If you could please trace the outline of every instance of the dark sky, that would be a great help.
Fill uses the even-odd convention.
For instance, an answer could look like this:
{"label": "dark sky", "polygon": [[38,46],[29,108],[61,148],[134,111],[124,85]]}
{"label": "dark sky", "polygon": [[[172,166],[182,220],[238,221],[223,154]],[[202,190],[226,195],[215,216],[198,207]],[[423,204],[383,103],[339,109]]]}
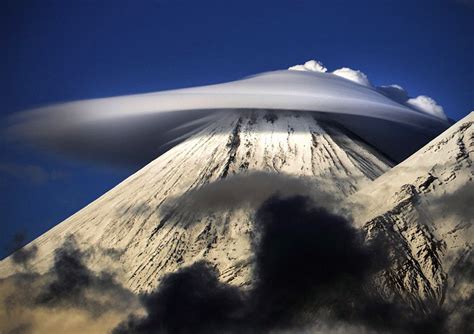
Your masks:
{"label": "dark sky", "polygon": [[[55,102],[147,92],[228,81],[264,71],[280,69],[314,58],[320,60],[331,70],[345,66],[362,70],[375,85],[398,83],[413,96],[422,94],[430,96],[443,106],[448,116],[457,120],[474,108],[473,88],[474,84],[474,0],[428,0],[318,1],[314,0],[230,1],[141,0],[137,1],[59,0],[3,0],[0,4],[0,92],[1,96],[0,122],[4,125],[6,116],[24,109]],[[28,240],[35,238],[99,196],[129,175],[132,171],[75,161],[9,144],[2,135],[0,139],[0,257],[6,256],[9,241],[15,232],[26,233]]]}

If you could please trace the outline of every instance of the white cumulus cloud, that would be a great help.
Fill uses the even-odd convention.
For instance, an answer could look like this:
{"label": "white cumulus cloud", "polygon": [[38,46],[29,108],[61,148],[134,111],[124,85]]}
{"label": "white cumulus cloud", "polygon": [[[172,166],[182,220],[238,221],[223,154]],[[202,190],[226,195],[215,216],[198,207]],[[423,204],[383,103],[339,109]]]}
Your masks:
{"label": "white cumulus cloud", "polygon": [[415,98],[411,98],[405,103],[410,107],[417,110],[434,116],[447,121],[447,117],[445,114],[442,106],[438,105],[436,101],[428,96],[421,95]]}
{"label": "white cumulus cloud", "polygon": [[303,71],[317,72],[321,72],[323,73],[327,72],[327,68],[320,62],[315,60],[310,60],[301,65],[297,65],[289,67],[288,70]]}
{"label": "white cumulus cloud", "polygon": [[[371,85],[366,75],[362,72],[358,70],[354,70],[346,67],[335,70],[333,74],[363,85],[371,87]],[[326,73],[328,70],[321,62],[313,59],[308,61],[301,65],[302,64],[295,65],[288,68],[288,70],[297,71],[317,72]]]}
{"label": "white cumulus cloud", "polygon": [[362,72],[358,70],[354,70],[346,67],[343,67],[343,68],[335,70],[333,74],[338,76],[365,86],[371,87],[371,85],[369,81],[367,76]]}
{"label": "white cumulus cloud", "polygon": [[378,92],[392,100],[411,109],[433,116],[446,121],[448,119],[444,112],[443,107],[437,104],[437,102],[428,96],[421,95],[415,98],[410,98],[407,91],[402,87],[396,84],[373,87],[366,74],[359,70],[355,70],[347,67],[343,67],[332,72],[328,72],[328,69],[320,62],[316,60],[310,60],[301,65],[290,66],[287,70],[325,73],[327,72],[367,87],[373,88]]}

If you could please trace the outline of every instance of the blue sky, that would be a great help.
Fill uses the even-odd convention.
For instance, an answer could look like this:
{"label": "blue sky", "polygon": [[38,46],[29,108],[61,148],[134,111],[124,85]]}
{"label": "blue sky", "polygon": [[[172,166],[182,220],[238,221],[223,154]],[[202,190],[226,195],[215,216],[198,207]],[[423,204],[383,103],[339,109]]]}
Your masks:
{"label": "blue sky", "polygon": [[[0,92],[1,96],[0,121],[4,124],[5,117],[17,111],[54,102],[146,92],[222,82],[269,70],[281,69],[314,58],[320,60],[331,70],[344,66],[362,70],[375,85],[398,83],[413,96],[422,94],[430,96],[443,106],[448,116],[457,120],[474,108],[474,41],[474,2],[469,0],[329,1],[274,0],[270,1],[196,1],[174,0],[139,1],[5,0],[0,3]],[[7,255],[7,244],[15,232],[25,232],[30,241],[102,194],[130,174],[130,170],[95,165],[14,146],[0,137],[0,211],[1,215],[0,256]]]}

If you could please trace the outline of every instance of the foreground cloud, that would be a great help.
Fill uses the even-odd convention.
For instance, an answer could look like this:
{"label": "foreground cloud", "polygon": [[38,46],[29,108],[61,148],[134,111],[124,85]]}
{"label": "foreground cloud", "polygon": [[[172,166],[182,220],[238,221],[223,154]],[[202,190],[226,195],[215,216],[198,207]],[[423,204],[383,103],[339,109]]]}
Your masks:
{"label": "foreground cloud", "polygon": [[356,230],[346,218],[332,213],[303,196],[294,196],[289,198],[271,197],[260,205],[255,214],[255,237],[253,241],[254,265],[254,283],[245,290],[219,281],[219,273],[210,263],[201,261],[182,268],[164,277],[156,291],[142,297],[142,304],[146,310],[145,315],[132,314],[113,330],[113,334],[147,334],[159,331],[165,333],[304,333],[422,333],[426,332],[435,333],[456,332],[468,326],[468,319],[451,319],[454,312],[435,308],[421,312],[416,312],[400,299],[385,300],[374,287],[374,277],[389,263],[383,241],[377,240],[366,241],[362,231]]}
{"label": "foreground cloud", "polygon": [[105,333],[122,321],[131,310],[138,310],[139,304],[137,296],[119,284],[111,273],[105,271],[98,273],[94,272],[87,267],[86,261],[92,250],[84,251],[80,249],[73,236],[68,236],[61,247],[55,250],[55,257],[53,265],[47,272],[40,274],[31,270],[29,263],[36,257],[36,248],[26,247],[13,254],[15,262],[19,267],[19,272],[9,277],[0,279],[0,333]]}
{"label": "foreground cloud", "polygon": [[[418,311],[398,296],[388,298],[376,287],[378,274],[391,264],[383,233],[378,237],[370,236],[354,227],[350,219],[337,214],[319,205],[307,196],[271,197],[259,204],[255,211],[252,237],[253,265],[253,283],[243,288],[222,282],[219,273],[212,264],[202,261],[185,266],[163,278],[155,291],[139,296],[121,286],[109,272],[93,272],[87,265],[89,257],[101,249],[81,249],[73,236],[66,237],[63,245],[55,250],[54,264],[43,274],[30,271],[26,262],[31,261],[34,253],[19,263],[21,272],[0,281],[0,331],[8,333],[112,333],[116,334],[187,333],[243,333],[296,332],[327,333],[472,333],[470,310],[472,294],[460,297],[452,307],[436,306]],[[458,284],[472,284],[472,261],[455,269]]]}
{"label": "foreground cloud", "polygon": [[[185,194],[174,198],[170,198],[166,203],[166,209],[172,208],[182,202],[186,202],[186,207],[179,210],[189,210],[195,214],[201,213],[208,214],[213,211],[235,209],[246,207],[254,209],[261,205],[264,201],[273,195],[277,194],[283,197],[302,195],[315,199],[324,200],[325,207],[335,211],[346,211],[340,199],[330,194],[319,189],[315,189],[313,185],[316,177],[312,177],[311,180],[303,177],[297,177],[280,173],[276,174],[267,172],[249,172],[251,173],[239,174],[204,185]],[[326,186],[326,181],[319,178],[317,183],[321,189],[327,189],[330,185]]]}

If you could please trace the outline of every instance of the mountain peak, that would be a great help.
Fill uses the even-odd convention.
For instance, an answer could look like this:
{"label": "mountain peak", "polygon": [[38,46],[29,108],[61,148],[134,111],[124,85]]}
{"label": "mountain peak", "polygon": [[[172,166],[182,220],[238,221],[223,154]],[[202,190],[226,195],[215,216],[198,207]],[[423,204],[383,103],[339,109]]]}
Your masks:
{"label": "mountain peak", "polygon": [[[274,193],[312,193],[316,188],[342,199],[360,189],[361,185],[378,177],[391,167],[391,162],[375,149],[337,123],[318,120],[309,112],[253,110],[227,113],[190,138],[170,150],[86,207],[33,242],[38,245],[38,270],[45,270],[51,262],[52,250],[58,247],[67,234],[74,235],[79,244],[93,246],[97,249],[115,248],[121,254],[120,261],[123,265],[121,279],[126,286],[135,291],[152,290],[162,276],[187,263],[205,259],[215,264],[227,282],[242,284],[249,281],[249,247],[253,210],[245,207],[251,204],[252,208]],[[222,193],[215,197],[224,200],[229,192],[233,194],[215,213],[201,217],[192,213],[198,209],[188,211],[183,203],[206,203],[205,193],[218,190],[223,188]],[[6,275],[13,269],[11,259],[5,259],[0,266],[0,275]],[[99,253],[91,265],[99,269],[108,256]],[[234,207],[240,196],[246,199],[244,207]],[[252,173],[270,173],[255,177]],[[208,189],[212,184],[218,184],[214,188]]]}
{"label": "mountain peak", "polygon": [[[118,310],[130,312],[131,303],[139,293],[149,292],[142,306],[155,310],[155,303],[168,302],[162,292],[171,286],[178,289],[181,296],[205,291],[215,297],[214,290],[230,291],[240,306],[239,292],[258,291],[262,263],[278,273],[287,270],[290,276],[277,280],[284,298],[294,272],[299,272],[305,285],[296,289],[307,300],[316,278],[326,269],[321,263],[327,264],[339,280],[336,284],[323,281],[323,289],[330,288],[330,294],[355,278],[355,301],[361,299],[364,316],[368,305],[403,313],[396,317],[389,313],[389,326],[377,320],[374,328],[413,328],[421,321],[458,333],[472,310],[473,283],[467,268],[472,267],[472,202],[474,114],[469,115],[394,168],[384,154],[336,121],[310,112],[262,110],[241,110],[221,114],[214,122],[167,152],[86,207],[35,240],[19,252],[30,256],[30,261],[19,263],[15,254],[0,262],[0,276],[20,279],[22,290],[26,279],[34,278],[36,284],[47,288],[38,295],[44,303],[56,296],[48,291],[58,289],[58,281],[45,285],[51,278],[63,278],[70,299],[77,298],[77,286],[102,290],[108,284],[104,296],[108,303],[118,297]],[[319,313],[310,308],[321,302],[316,296],[303,311],[305,321],[319,321]],[[285,244],[273,257],[263,259],[255,245],[262,243],[262,237],[271,251]],[[265,225],[277,227],[276,240],[261,231],[262,218]],[[174,281],[177,277],[192,283],[189,290]],[[338,295],[347,311],[347,290]],[[367,290],[371,293],[358,298],[356,294]],[[174,289],[169,296],[176,305]],[[266,275],[271,282],[278,275]],[[84,308],[83,300],[79,298],[79,306]],[[293,316],[294,309],[286,310]]]}

